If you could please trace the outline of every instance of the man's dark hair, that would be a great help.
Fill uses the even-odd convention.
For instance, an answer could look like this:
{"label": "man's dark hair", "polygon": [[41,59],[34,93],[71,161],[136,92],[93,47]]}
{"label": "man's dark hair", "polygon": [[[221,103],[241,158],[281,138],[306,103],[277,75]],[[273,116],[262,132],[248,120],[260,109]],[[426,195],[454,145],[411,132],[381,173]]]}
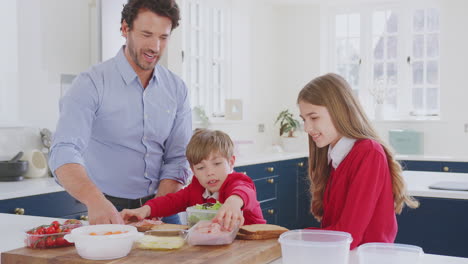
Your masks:
{"label": "man's dark hair", "polygon": [[170,19],[172,23],[172,27],[171,30],[175,29],[179,25],[180,15],[180,11],[178,6],[175,0],[128,0],[127,4],[124,5],[121,15],[121,23],[125,20],[129,27],[129,29],[133,29],[133,23],[139,13],[140,9],[146,9],[160,16],[166,17]]}

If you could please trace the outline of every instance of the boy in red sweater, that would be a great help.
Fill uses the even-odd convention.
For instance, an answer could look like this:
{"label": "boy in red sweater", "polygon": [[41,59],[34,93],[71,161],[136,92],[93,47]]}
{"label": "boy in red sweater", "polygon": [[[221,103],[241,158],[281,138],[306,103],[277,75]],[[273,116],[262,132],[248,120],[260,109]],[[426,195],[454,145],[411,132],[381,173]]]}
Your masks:
{"label": "boy in red sweater", "polygon": [[395,213],[400,213],[405,204],[415,209],[419,203],[407,194],[400,164],[395,160],[391,151],[375,132],[359,102],[354,96],[351,87],[342,77],[336,74],[328,74],[318,77],[311,81],[300,91],[297,102],[299,106],[301,117],[304,121],[304,129],[309,135],[309,177],[311,184],[311,212],[321,223],[321,228],[331,230],[349,232],[353,238],[351,249],[361,244],[371,242],[394,242],[397,231],[397,225]]}
{"label": "boy in red sweater", "polygon": [[187,159],[194,174],[192,181],[187,187],[177,192],[154,198],[145,203],[142,207],[135,209],[123,209],[120,214],[126,223],[135,218],[139,220],[149,217],[163,217],[175,214],[186,210],[186,208],[194,205],[218,201],[223,204],[212,221],[222,223],[225,229],[232,230],[237,223],[244,224],[259,224],[266,223],[263,217],[259,202],[256,198],[256,189],[252,179],[241,173],[233,172],[235,158],[233,154],[234,148],[233,142],[228,135],[220,131],[213,131],[205,129],[197,129],[188,144],[186,152]]}

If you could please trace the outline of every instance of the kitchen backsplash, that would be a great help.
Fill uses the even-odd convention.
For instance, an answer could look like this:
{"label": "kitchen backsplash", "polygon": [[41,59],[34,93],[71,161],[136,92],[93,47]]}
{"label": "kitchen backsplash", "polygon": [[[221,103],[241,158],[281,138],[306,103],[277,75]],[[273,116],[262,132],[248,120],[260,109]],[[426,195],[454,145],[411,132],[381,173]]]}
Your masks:
{"label": "kitchen backsplash", "polygon": [[35,149],[41,150],[43,147],[41,140],[40,132],[40,128],[28,127],[10,127],[6,128],[1,126],[0,131],[0,160],[7,160],[11,158],[20,151],[26,152]]}

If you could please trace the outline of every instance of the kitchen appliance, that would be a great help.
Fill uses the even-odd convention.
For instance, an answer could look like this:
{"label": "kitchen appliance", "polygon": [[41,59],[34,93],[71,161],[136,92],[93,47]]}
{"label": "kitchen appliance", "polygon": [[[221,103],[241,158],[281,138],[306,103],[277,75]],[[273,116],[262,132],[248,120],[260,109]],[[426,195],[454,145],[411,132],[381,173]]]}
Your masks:
{"label": "kitchen appliance", "polygon": [[0,181],[20,181],[24,179],[23,175],[27,172],[28,168],[28,163],[27,161],[19,160],[23,155],[23,151],[22,153],[21,151],[15,155],[11,160],[5,161],[0,161]]}

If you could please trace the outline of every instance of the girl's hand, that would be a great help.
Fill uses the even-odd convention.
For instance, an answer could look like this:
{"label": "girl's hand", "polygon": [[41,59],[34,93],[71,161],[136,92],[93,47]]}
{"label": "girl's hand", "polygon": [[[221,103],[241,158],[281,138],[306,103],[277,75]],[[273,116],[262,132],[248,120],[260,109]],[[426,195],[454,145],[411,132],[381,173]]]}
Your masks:
{"label": "girl's hand", "polygon": [[150,206],[146,205],[136,209],[123,209],[120,213],[121,216],[126,224],[133,222],[140,221],[150,216],[151,212],[151,210]]}
{"label": "girl's hand", "polygon": [[212,221],[212,222],[217,223],[223,224],[223,228],[231,232],[237,224],[240,226],[244,224],[244,218],[241,209],[244,204],[243,200],[239,196],[235,195],[231,195],[225,201]]}

